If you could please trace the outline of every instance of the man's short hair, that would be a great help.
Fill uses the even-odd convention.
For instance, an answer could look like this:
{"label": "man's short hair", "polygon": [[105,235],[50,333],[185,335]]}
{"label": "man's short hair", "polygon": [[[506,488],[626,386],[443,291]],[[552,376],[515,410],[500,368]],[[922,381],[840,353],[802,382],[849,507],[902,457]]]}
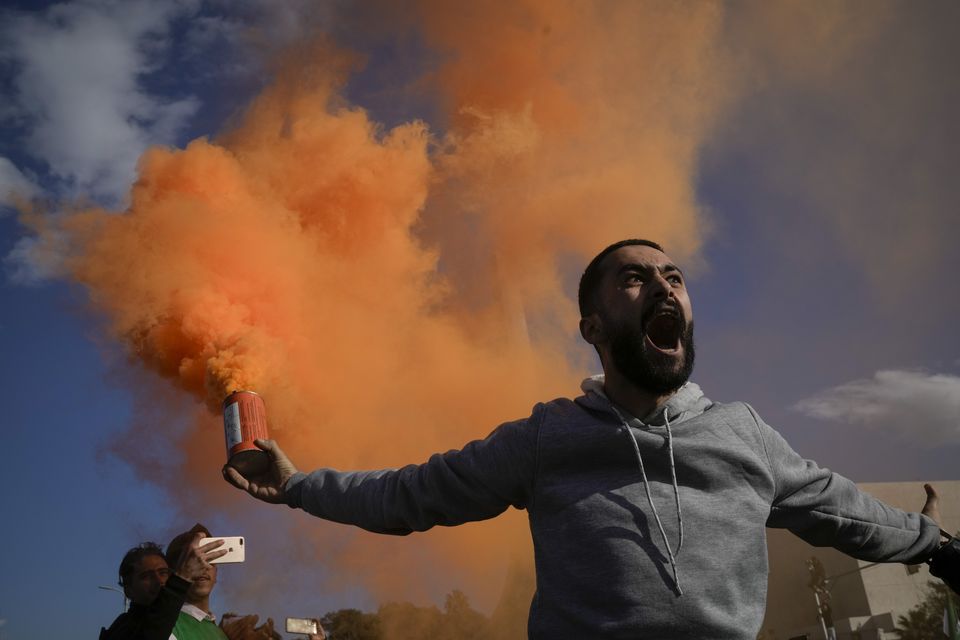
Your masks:
{"label": "man's short hair", "polygon": [[124,587],[128,585],[137,565],[144,557],[153,555],[165,558],[162,547],[156,543],[147,541],[142,543],[126,552],[120,564],[118,572],[119,578],[119,584]]}
{"label": "man's short hair", "polygon": [[581,317],[586,317],[596,311],[596,292],[603,275],[600,265],[604,258],[610,253],[625,246],[639,245],[651,247],[663,253],[663,248],[658,243],[643,239],[625,239],[610,245],[604,249],[591,260],[584,271],[579,282],[578,295],[578,303]]}
{"label": "man's short hair", "polygon": [[167,547],[166,554],[167,563],[172,567],[176,567],[184,549],[190,544],[197,533],[203,533],[205,538],[211,536],[209,530],[203,525],[198,523],[189,530],[174,537]]}

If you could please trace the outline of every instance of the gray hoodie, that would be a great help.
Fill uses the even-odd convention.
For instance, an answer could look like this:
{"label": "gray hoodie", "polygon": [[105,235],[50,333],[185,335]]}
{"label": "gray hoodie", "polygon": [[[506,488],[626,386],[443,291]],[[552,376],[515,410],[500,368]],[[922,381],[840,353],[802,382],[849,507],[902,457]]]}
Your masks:
{"label": "gray hoodie", "polygon": [[859,490],[852,482],[802,458],[745,403],[719,404],[705,398],[696,384],[688,383],[650,415],[638,420],[610,403],[599,376],[583,381],[584,396],[538,404],[529,418],[503,424],[483,439],[402,469],[346,473],[328,469],[293,476],[286,485],[289,504],[324,519],[355,525],[374,532],[400,535],[494,517],[511,506],[527,510],[534,544],[537,589],[531,606],[528,629],[530,638],[721,638],[754,640],[763,620],[767,586],[766,526],[789,529],[814,546],[832,546],[862,560],[916,563],[926,559],[937,547],[940,532],[931,518],[891,508]]}

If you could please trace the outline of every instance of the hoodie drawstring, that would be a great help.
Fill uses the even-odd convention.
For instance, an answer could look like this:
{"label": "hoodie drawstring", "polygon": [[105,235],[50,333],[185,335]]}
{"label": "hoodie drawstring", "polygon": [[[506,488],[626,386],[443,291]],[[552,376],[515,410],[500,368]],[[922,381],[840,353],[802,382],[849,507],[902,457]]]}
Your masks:
{"label": "hoodie drawstring", "polygon": [[626,433],[633,447],[639,466],[646,495],[666,549],[671,567],[678,595],[684,595],[679,580],[676,558],[683,544],[683,525],[675,463],[672,442],[672,432],[665,407],[663,414],[666,425],[669,459],[679,527],[679,540],[675,552],[671,547],[651,494],[643,460],[638,444],[630,431],[628,422],[616,407],[610,403],[625,428]]}
{"label": "hoodie drawstring", "polygon": [[675,497],[676,508],[678,520],[679,536],[678,544],[675,553],[677,556],[682,547],[684,537],[683,522],[679,494],[679,490],[676,472],[672,442],[672,432],[666,409],[664,409],[663,415],[667,431],[669,460]]}

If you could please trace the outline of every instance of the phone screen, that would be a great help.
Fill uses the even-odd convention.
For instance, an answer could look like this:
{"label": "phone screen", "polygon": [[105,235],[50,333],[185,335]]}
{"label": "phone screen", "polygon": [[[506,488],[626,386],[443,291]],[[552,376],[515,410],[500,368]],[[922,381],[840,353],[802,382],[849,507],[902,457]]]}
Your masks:
{"label": "phone screen", "polygon": [[289,633],[314,634],[318,634],[318,621],[314,619],[296,618],[286,618],[286,631]]}

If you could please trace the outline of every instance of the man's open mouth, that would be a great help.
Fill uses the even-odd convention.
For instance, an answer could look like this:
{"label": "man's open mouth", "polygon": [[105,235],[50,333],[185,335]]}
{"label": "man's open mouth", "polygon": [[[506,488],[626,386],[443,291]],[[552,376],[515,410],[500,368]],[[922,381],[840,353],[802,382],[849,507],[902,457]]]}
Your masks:
{"label": "man's open mouth", "polygon": [[668,352],[676,351],[680,346],[680,340],[683,328],[682,319],[676,311],[670,309],[657,311],[645,324],[644,333],[649,342],[658,350]]}

